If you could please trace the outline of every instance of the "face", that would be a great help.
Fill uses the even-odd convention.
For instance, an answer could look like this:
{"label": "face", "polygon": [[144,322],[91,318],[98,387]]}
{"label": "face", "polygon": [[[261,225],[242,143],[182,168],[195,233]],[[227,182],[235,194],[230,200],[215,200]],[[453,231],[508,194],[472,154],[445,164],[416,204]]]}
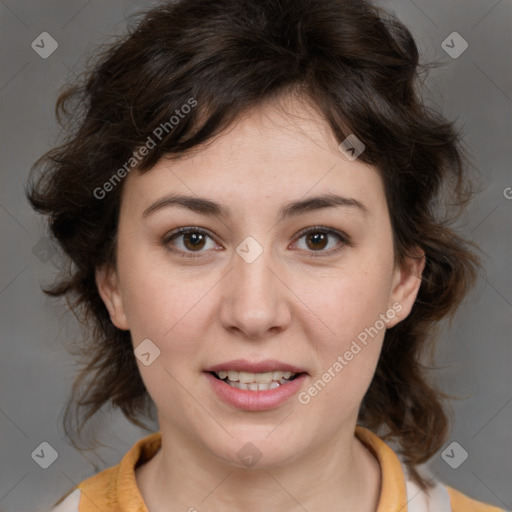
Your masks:
{"label": "face", "polygon": [[[377,170],[357,160],[349,161],[341,152],[326,122],[311,106],[290,97],[279,106],[270,103],[253,110],[201,151],[174,162],[163,159],[144,175],[133,169],[124,182],[119,226],[116,269],[97,269],[97,286],[117,328],[130,330],[134,348],[142,344],[144,356],[137,361],[144,383],[158,410],[161,430],[183,438],[192,447],[228,464],[241,465],[239,450],[251,441],[269,466],[289,463],[328,442],[345,430],[353,432],[362,399],[372,379],[386,330],[407,316],[419,289],[422,261],[408,259],[405,268],[395,267],[390,220],[382,181]],[[268,381],[268,377],[235,373],[236,369],[264,373],[292,368],[298,376],[268,390],[240,390],[207,372],[213,367],[232,371],[228,379]],[[196,202],[193,209],[169,200],[171,194],[205,199],[219,206]],[[309,200],[330,194],[331,201]],[[288,374],[272,374],[273,381],[285,378]]]}

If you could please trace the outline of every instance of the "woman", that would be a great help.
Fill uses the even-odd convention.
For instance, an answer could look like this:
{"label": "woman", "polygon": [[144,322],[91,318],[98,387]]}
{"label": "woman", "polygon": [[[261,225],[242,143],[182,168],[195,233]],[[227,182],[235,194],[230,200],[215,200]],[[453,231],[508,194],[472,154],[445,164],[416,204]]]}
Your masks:
{"label": "woman", "polygon": [[[77,378],[65,416],[69,426],[73,404],[82,414],[80,428],[105,404],[114,404],[137,425],[155,404],[160,430],[138,441],[117,465],[90,477],[61,499],[54,511],[298,511],[498,511],[438,482],[419,467],[445,445],[450,430],[442,393],[433,387],[421,362],[436,323],[453,314],[474,281],[479,260],[467,242],[448,226],[458,212],[448,210],[444,197],[461,210],[468,202],[470,181],[453,124],[425,108],[417,91],[418,50],[408,30],[397,20],[367,2],[334,0],[226,0],[222,1],[184,0],[164,3],[147,12],[132,32],[107,48],[83,79],[60,96],[57,111],[68,114],[69,139],[39,159],[28,193],[32,207],[49,216],[51,232],[73,264],[47,294],[67,297],[73,310],[92,328],[82,348],[85,365]],[[396,443],[394,451],[383,439]]]}

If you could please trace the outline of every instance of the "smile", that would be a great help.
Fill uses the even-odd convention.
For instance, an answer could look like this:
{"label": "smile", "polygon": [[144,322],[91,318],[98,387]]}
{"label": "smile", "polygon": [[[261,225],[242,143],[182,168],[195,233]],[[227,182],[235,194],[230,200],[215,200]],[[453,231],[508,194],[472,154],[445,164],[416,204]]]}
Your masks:
{"label": "smile", "polygon": [[299,374],[288,371],[276,371],[260,373],[244,372],[240,372],[232,370],[227,371],[211,372],[214,376],[235,388],[243,390],[256,391],[264,391],[274,389],[293,380]]}
{"label": "smile", "polygon": [[[304,372],[298,373],[276,371],[261,373],[239,372],[233,371],[234,375],[229,371],[225,370],[224,372],[207,371],[203,373],[216,396],[223,402],[237,409],[249,411],[261,411],[274,409],[282,405],[296,395],[305,384],[308,374]],[[222,380],[219,374],[224,375],[225,371],[226,376]],[[265,380],[268,382],[260,382],[256,380]],[[234,380],[237,376],[239,380]],[[245,380],[250,382],[240,382]]]}

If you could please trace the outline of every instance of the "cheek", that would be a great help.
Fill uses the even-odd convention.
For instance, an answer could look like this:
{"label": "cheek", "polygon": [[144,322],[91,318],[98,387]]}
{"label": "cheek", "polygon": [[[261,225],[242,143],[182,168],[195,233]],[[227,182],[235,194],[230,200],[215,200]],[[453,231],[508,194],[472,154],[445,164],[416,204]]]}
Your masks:
{"label": "cheek", "polygon": [[[365,390],[373,375],[379,356],[387,324],[382,318],[387,316],[391,319],[383,299],[375,294],[361,294],[358,287],[346,285],[331,291],[330,299],[320,311],[322,319],[329,328],[326,334],[310,338],[316,340],[316,349],[323,372],[330,370],[330,374],[342,375],[344,390],[355,392],[358,387]],[[341,384],[339,377],[336,381]]]}
{"label": "cheek", "polygon": [[[343,348],[343,344],[355,337],[366,328],[374,325],[389,307],[389,303],[392,278],[391,264],[382,265],[362,260],[351,265],[347,265],[340,269],[333,270],[328,274],[319,275],[312,274],[308,277],[301,276],[294,289],[316,316],[317,320],[316,324],[311,321],[310,326],[316,325],[321,326],[325,334],[322,338],[326,340],[326,347]],[[317,336],[310,339],[318,339]]]}
{"label": "cheek", "polygon": [[323,304],[323,309],[319,309],[323,321],[329,325],[330,330],[322,329],[317,331],[316,335],[312,332],[308,333],[317,356],[315,367],[319,369],[311,376],[310,384],[299,397],[299,402],[309,409],[308,417],[312,423],[311,428],[335,432],[339,425],[352,415],[356,416],[364,396],[373,378],[379,358],[386,329],[386,325],[381,315],[390,317],[382,299],[373,294],[360,294],[356,286],[346,283],[331,290],[330,300]]}
{"label": "cheek", "polygon": [[188,361],[187,365],[197,359],[198,345],[204,337],[208,324],[213,321],[214,308],[211,302],[215,284],[219,277],[211,271],[195,271],[189,268],[181,271],[169,264],[161,264],[162,257],[153,259],[150,251],[134,253],[125,252],[124,259],[119,259],[119,269],[123,286],[123,303],[134,346],[138,345],[144,339],[149,338],[160,350],[162,355],[167,356],[173,367],[185,367],[179,361]]}
{"label": "cheek", "polygon": [[356,406],[362,398],[372,379],[378,361],[387,325],[396,317],[396,312],[389,306],[389,301],[392,278],[392,258],[386,258],[386,263],[381,259],[376,263],[370,259],[366,261],[362,259],[332,274],[305,280],[298,293],[315,314],[315,320],[306,321],[300,326],[306,331],[318,358],[319,371],[312,380],[320,380],[317,387],[321,388],[324,399],[318,401],[318,406],[322,408],[322,402],[327,409],[332,401]]}

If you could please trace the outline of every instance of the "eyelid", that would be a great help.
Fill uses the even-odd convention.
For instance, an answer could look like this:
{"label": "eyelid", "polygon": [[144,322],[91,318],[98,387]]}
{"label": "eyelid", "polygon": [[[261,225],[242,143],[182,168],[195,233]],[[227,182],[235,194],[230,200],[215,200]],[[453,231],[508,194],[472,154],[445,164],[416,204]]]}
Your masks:
{"label": "eyelid", "polygon": [[[325,234],[337,236],[341,243],[341,247],[327,251],[306,251],[311,257],[328,257],[340,251],[345,246],[351,246],[353,245],[349,236],[339,230],[325,226],[316,225],[304,228],[294,236],[294,243],[304,236],[312,232],[315,233],[321,232]],[[169,243],[174,239],[184,234],[191,233],[198,233],[206,235],[216,243],[215,237],[206,229],[195,226],[179,227],[167,235],[163,239],[163,243],[171,253],[178,253],[185,258],[197,258],[202,257],[202,253],[207,251],[184,251],[180,249],[173,249],[169,248]]]}

